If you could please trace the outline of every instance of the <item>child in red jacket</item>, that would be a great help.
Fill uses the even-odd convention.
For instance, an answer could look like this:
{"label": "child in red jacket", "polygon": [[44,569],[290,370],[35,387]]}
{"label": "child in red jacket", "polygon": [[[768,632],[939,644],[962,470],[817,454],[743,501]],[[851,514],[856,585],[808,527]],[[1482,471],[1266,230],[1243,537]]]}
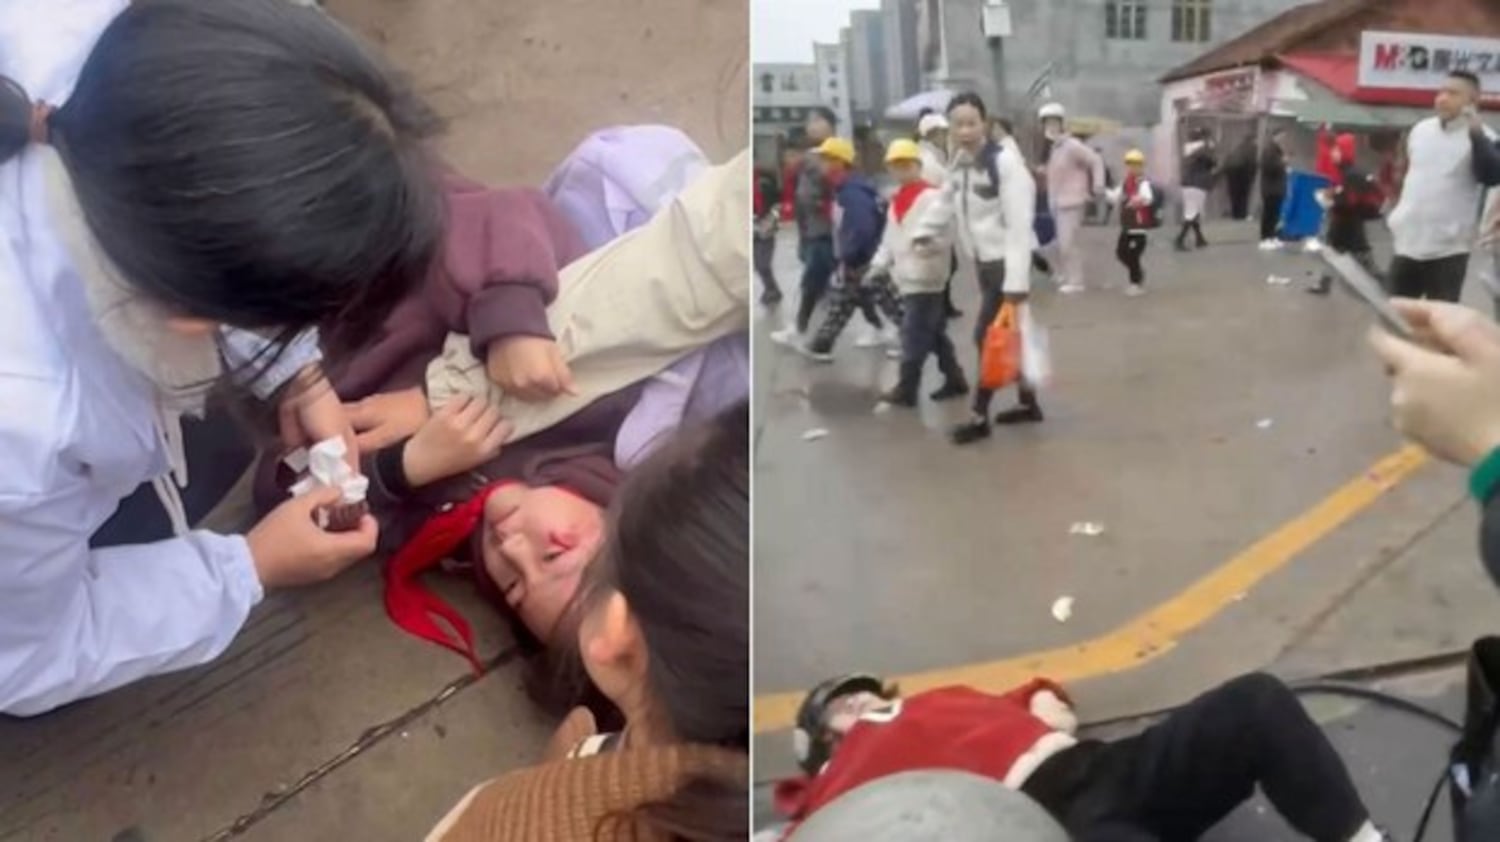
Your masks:
{"label": "child in red jacket", "polygon": [[1081,842],[1106,839],[1195,840],[1254,794],[1257,785],[1295,829],[1318,842],[1381,842],[1388,838],[1374,826],[1334,748],[1284,684],[1267,674],[1251,674],[1236,679],[1196,699],[1139,735],[1111,742],[1079,738],[1070,700],[1062,687],[1040,678],[997,697],[964,687],[941,688],[903,698],[877,677],[854,675],[827,680],[810,693],[799,712],[795,748],[807,778],[780,787],[777,805],[797,823],[847,792],[884,776],[925,769],[954,769],[992,778],[1033,798]]}

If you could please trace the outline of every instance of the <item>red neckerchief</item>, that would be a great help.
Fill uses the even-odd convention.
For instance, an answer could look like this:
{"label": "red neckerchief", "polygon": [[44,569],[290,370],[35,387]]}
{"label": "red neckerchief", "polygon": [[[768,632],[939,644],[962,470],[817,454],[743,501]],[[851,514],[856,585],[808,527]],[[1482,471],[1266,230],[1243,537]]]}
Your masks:
{"label": "red neckerchief", "polygon": [[892,207],[895,213],[896,221],[900,224],[919,196],[930,187],[925,181],[919,179],[901,186],[892,199]]}
{"label": "red neckerchief", "polygon": [[[389,558],[385,567],[385,602],[388,615],[394,623],[410,634],[443,646],[464,656],[479,675],[483,668],[474,645],[472,628],[459,612],[419,582],[418,578],[422,573],[435,567],[468,539],[482,520],[485,505],[491,494],[506,486],[516,484],[512,479],[493,483],[482,489],[470,500],[431,517]],[[445,621],[449,629],[440,626],[435,618]]]}

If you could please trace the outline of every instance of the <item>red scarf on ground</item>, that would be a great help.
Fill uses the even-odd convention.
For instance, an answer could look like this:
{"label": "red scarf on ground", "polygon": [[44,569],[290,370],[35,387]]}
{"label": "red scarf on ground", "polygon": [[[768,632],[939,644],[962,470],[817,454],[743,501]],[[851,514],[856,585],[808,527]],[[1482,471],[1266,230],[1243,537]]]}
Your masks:
{"label": "red scarf on ground", "polygon": [[[388,560],[385,569],[385,602],[388,615],[398,626],[413,635],[437,644],[463,655],[478,674],[483,672],[483,666],[476,651],[471,627],[459,612],[424,586],[418,579],[421,574],[433,568],[465,543],[483,520],[484,507],[491,494],[516,481],[507,480],[489,484],[469,500],[431,517]],[[439,625],[438,619],[444,621],[448,628]]]}

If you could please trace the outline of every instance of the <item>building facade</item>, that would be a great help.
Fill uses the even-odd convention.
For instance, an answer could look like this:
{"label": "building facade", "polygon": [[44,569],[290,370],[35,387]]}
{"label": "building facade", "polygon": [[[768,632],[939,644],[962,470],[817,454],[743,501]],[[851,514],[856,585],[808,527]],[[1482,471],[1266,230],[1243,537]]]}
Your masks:
{"label": "building facade", "polygon": [[887,54],[882,12],[878,10],[857,10],[851,13],[847,36],[852,115],[856,126],[870,126],[881,118],[890,100],[887,88]]}
{"label": "building facade", "polygon": [[917,49],[918,29],[918,0],[882,0],[881,7],[882,28],[885,41],[885,83],[889,104],[893,105],[924,90]]}
{"label": "building facade", "polygon": [[[933,83],[950,88],[973,88],[1010,115],[1024,115],[1049,98],[1065,103],[1074,114],[1138,127],[1155,123],[1159,110],[1158,78],[1173,68],[1295,6],[1306,3],[1301,0],[1007,0],[1014,33],[1000,43],[1000,74],[996,74],[996,57],[980,28],[982,6],[995,0],[920,0],[918,10],[924,18],[925,67]],[[1003,74],[1003,88],[993,80]]]}
{"label": "building facade", "polygon": [[799,133],[812,109],[825,103],[820,87],[819,67],[815,64],[797,63],[761,63],[752,68],[752,103],[754,160],[757,166],[776,167],[785,141]]}
{"label": "building facade", "polygon": [[814,43],[814,53],[821,104],[831,109],[837,117],[840,134],[848,134],[852,122],[852,94],[851,90],[848,51],[843,43]]}

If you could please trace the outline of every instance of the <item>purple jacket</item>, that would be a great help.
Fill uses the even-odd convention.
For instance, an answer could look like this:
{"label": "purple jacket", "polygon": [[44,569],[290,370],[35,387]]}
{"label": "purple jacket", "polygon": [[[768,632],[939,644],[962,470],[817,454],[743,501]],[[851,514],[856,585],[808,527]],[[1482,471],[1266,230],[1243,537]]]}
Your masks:
{"label": "purple jacket", "polygon": [[475,355],[482,360],[490,342],[512,335],[550,336],[545,309],[556,295],[558,269],[586,253],[580,235],[542,192],[531,188],[492,189],[450,173],[443,176],[447,193],[445,242],[441,256],[423,283],[393,309],[378,335],[342,360],[324,360],[330,379],[343,401],[355,401],[376,393],[400,390],[422,383],[428,363],[439,355],[448,332],[469,335]]}

